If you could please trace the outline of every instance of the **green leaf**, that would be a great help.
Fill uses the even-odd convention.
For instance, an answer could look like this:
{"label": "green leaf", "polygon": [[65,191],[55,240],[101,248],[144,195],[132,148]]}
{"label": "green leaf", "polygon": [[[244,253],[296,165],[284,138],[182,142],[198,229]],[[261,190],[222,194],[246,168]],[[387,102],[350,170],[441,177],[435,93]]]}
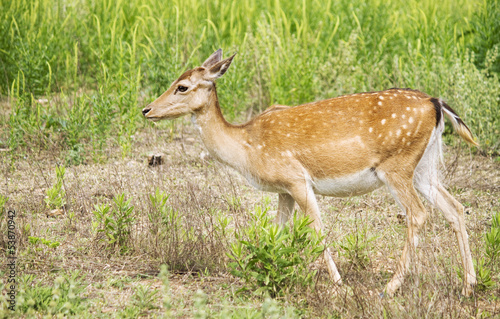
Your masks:
{"label": "green leaf", "polygon": [[316,273],[308,270],[309,263],[315,261],[324,249],[321,244],[323,237],[317,235],[315,231],[310,228],[311,220],[307,217],[299,218],[295,216],[294,226],[286,225],[282,228],[277,225],[269,223],[266,209],[257,208],[248,227],[241,229],[235,233],[236,242],[230,245],[231,250],[230,259],[236,261],[229,264],[229,268],[232,274],[245,280],[255,291],[266,292],[273,296],[280,295],[283,291],[288,291],[295,285],[309,286],[314,284],[314,277]]}

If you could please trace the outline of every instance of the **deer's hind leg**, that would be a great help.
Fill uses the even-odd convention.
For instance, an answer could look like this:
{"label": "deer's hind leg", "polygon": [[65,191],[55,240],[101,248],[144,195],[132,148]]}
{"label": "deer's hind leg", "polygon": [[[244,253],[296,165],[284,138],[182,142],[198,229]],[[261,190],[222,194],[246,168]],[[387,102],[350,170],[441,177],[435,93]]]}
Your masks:
{"label": "deer's hind leg", "polygon": [[415,173],[414,182],[416,188],[428,202],[440,210],[445,218],[450,224],[456,236],[464,272],[464,284],[462,294],[466,296],[470,296],[476,283],[476,277],[468,241],[468,237],[465,226],[464,213],[464,208],[442,185],[439,179],[438,173],[439,157],[441,152],[440,145],[440,141],[436,140],[434,143],[430,143],[417,167]]}
{"label": "deer's hind leg", "polygon": [[445,218],[450,224],[456,236],[464,272],[464,283],[462,291],[462,295],[469,296],[473,293],[473,288],[476,284],[476,277],[470,249],[468,241],[468,237],[465,226],[464,213],[464,208],[441,184],[437,179],[418,179],[416,186],[418,190],[429,202],[440,210]]}
{"label": "deer's hind leg", "polygon": [[409,269],[412,255],[414,255],[414,251],[418,244],[418,233],[428,216],[428,214],[413,185],[412,174],[408,174],[408,170],[400,170],[402,171],[378,172],[379,176],[387,186],[398,204],[402,207],[406,214],[407,218],[407,234],[405,243],[402,254],[399,260],[396,272],[391,280],[387,285],[385,291],[389,296],[393,295],[403,282],[405,276]]}

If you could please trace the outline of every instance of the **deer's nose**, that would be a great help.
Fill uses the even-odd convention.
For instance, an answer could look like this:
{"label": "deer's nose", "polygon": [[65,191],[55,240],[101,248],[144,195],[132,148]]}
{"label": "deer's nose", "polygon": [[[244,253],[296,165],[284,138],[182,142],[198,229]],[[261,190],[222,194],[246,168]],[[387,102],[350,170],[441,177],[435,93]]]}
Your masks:
{"label": "deer's nose", "polygon": [[142,112],[142,113],[145,117],[147,114],[151,109],[152,108],[147,107],[143,109]]}

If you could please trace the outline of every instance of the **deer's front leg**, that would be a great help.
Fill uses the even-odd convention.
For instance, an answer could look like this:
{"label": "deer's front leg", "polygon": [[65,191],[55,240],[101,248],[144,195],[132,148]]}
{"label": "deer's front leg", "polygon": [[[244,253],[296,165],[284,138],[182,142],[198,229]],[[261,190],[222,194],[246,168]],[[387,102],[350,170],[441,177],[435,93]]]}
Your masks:
{"label": "deer's front leg", "polygon": [[[313,190],[309,183],[305,182],[298,185],[294,185],[291,189],[291,193],[296,202],[298,203],[302,211],[310,217],[313,222],[312,222],[311,226],[320,234],[323,230],[323,226],[317,201]],[[337,268],[331,256],[329,248],[327,248],[324,250],[323,254],[331,280],[337,284],[342,284],[342,280]],[[326,247],[326,242],[324,241],[321,243]]]}
{"label": "deer's front leg", "polygon": [[292,215],[295,202],[294,198],[289,194],[287,193],[280,193],[279,196],[278,210],[276,218],[275,222],[276,221],[282,228],[289,219],[291,215]]}

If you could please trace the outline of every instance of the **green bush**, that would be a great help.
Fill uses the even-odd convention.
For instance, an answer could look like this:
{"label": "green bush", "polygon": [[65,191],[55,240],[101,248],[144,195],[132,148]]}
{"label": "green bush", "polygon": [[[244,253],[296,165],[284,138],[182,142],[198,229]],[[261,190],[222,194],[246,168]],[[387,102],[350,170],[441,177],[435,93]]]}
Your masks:
{"label": "green bush", "polygon": [[485,241],[486,245],[485,250],[487,256],[490,264],[499,266],[498,262],[500,262],[500,212],[498,212],[494,215],[493,215],[491,228],[489,232],[485,234]]}
{"label": "green bush", "polygon": [[324,237],[320,236],[309,226],[312,222],[308,217],[293,217],[293,225],[280,226],[271,222],[271,218],[267,214],[267,208],[256,207],[249,226],[239,231],[235,232],[236,242],[232,243],[229,256],[233,261],[229,265],[232,274],[244,280],[247,286],[244,290],[250,290],[258,294],[268,294],[273,297],[281,296],[296,286],[307,287],[313,285],[316,272],[309,269],[310,264],[316,260],[324,250],[322,242]]}
{"label": "green bush", "polygon": [[4,216],[5,210],[4,212],[5,206],[9,198],[8,197],[1,194],[0,195],[0,220],[4,221]]}
{"label": "green bush", "polygon": [[174,228],[171,233],[175,233],[176,230],[181,227],[179,224],[178,213],[173,210],[167,203],[169,195],[161,191],[157,188],[155,191],[155,194],[150,194],[149,197],[151,203],[152,209],[148,213],[148,218],[150,222],[151,227],[149,229],[152,234],[156,236],[161,226],[165,226],[169,231],[172,226]]}
{"label": "green bush", "polygon": [[61,243],[57,241],[53,241],[42,237],[37,237],[29,236],[28,239],[30,244],[36,247],[39,245],[37,244],[42,244],[49,248],[57,248]]}
{"label": "green bush", "polygon": [[370,261],[369,255],[370,247],[370,243],[378,237],[376,236],[368,236],[366,228],[358,231],[356,228],[356,231],[347,235],[339,245],[341,249],[340,254],[346,257],[348,261],[352,266],[358,270],[364,269],[369,265]]}
{"label": "green bush", "polygon": [[492,271],[489,266],[488,268],[487,262],[483,257],[482,259],[474,260],[474,264],[476,271],[477,285],[477,289],[482,290],[487,290],[493,288],[496,284],[492,276]]}
{"label": "green bush", "polygon": [[60,314],[67,316],[75,315],[85,309],[86,305],[84,299],[81,295],[85,287],[81,282],[82,278],[79,272],[75,271],[68,275],[59,276],[54,280],[53,285],[44,285],[40,283],[35,283],[33,275],[23,275],[20,279],[19,291],[17,297],[16,312],[33,317],[37,314],[46,314],[53,316]]}
{"label": "green bush", "polygon": [[[500,216],[500,212],[496,212],[492,217],[492,224],[490,230],[484,236],[485,248],[485,252],[486,258],[480,261],[481,267],[486,274],[486,280],[480,280],[480,284],[482,284],[484,288],[488,288],[492,287],[500,282]],[[477,277],[481,279],[481,275]]]}
{"label": "green bush", "polygon": [[130,250],[129,244],[129,240],[132,226],[135,221],[134,212],[134,206],[130,205],[131,199],[125,201],[125,194],[122,193],[114,198],[112,206],[106,204],[96,205],[93,213],[97,221],[95,225],[97,232],[103,232],[106,238],[102,238],[109,246],[119,249],[120,253],[124,254]]}
{"label": "green bush", "polygon": [[[494,288],[500,280],[500,226],[500,212],[496,212],[492,217],[492,221],[491,228],[484,235],[484,243],[485,257],[474,260],[475,270],[476,268],[477,286],[478,290],[486,290]],[[463,278],[463,273],[461,269],[457,269],[459,277]]]}
{"label": "green bush", "polygon": [[46,192],[45,203],[49,209],[58,209],[63,207],[66,203],[66,194],[63,188],[64,187],[63,183],[66,170],[64,166],[56,166],[56,181],[53,186],[49,188]]}
{"label": "green bush", "polygon": [[489,51],[498,50],[500,49],[500,3],[496,0],[485,0],[479,2],[477,11],[475,11],[470,23],[471,25],[472,41],[470,47],[477,55],[476,63],[479,68],[489,68],[498,75],[500,75],[500,59],[495,60],[489,67],[487,56]]}

